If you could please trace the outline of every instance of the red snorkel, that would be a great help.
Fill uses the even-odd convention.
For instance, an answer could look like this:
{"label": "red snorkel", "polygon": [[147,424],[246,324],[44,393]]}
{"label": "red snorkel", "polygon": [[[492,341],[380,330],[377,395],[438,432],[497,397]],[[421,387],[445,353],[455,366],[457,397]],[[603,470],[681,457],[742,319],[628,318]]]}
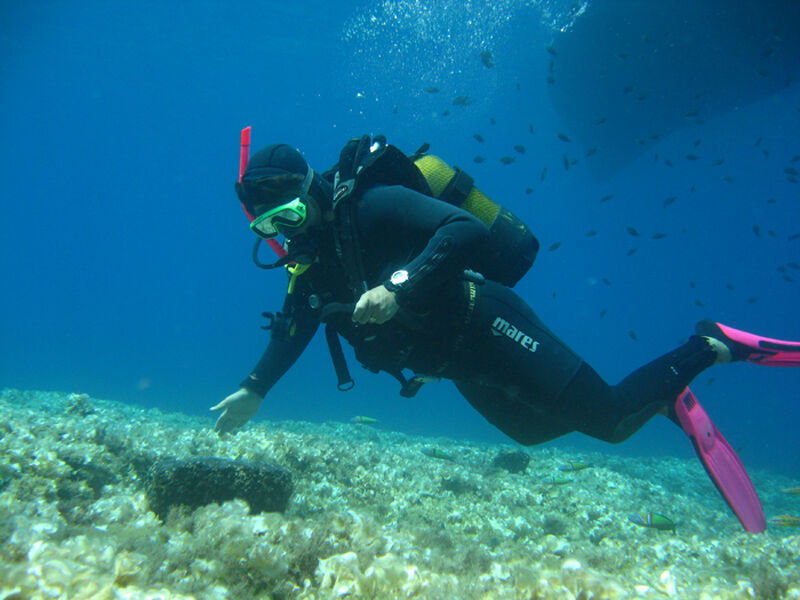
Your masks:
{"label": "red snorkel", "polygon": [[[249,159],[250,149],[250,141],[251,127],[248,126],[241,130],[240,154],[239,175],[239,182],[241,182]],[[280,259],[287,255],[287,251],[283,247],[276,239],[269,239],[265,241],[275,252]],[[247,209],[242,202],[242,207],[249,221],[253,222],[255,218]]]}

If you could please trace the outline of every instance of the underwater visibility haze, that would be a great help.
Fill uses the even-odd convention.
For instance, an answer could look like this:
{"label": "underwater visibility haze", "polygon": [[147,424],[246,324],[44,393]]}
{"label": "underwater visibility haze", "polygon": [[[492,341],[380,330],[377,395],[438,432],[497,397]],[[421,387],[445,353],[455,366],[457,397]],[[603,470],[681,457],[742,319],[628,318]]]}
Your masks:
{"label": "underwater visibility haze", "polygon": [[[684,432],[659,416],[622,445],[609,445],[574,433],[539,447],[522,448],[488,424],[448,382],[427,383],[415,398],[401,398],[395,379],[363,370],[346,347],[355,389],[339,393],[325,338],[319,333],[291,371],[269,392],[254,420],[238,435],[217,437],[209,408],[237,389],[269,342],[261,312],[279,310],[287,285],[283,272],[258,270],[249,257],[255,240],[235,193],[241,128],[252,125],[252,150],[281,141],[298,148],[318,173],[334,164],[349,137],[380,134],[409,154],[428,141],[432,153],[469,172],[481,190],[524,220],[542,244],[536,262],[515,289],[556,333],[611,383],[689,338],[697,321],[707,318],[774,338],[800,340],[800,48],[800,2],[503,0],[499,2],[364,0],[357,2],[117,2],[45,0],[0,6],[0,107],[2,207],[0,222],[0,446],[0,496],[8,509],[0,521],[5,569],[0,567],[0,598],[48,597],[42,580],[67,597],[493,597],[666,597],[765,597],[800,597],[796,528],[800,502],[790,490],[800,484],[800,372],[743,363],[714,366],[691,384],[695,394],[750,472],[770,523],[766,535],[746,535],[704,473]],[[136,533],[161,526],[146,506],[141,484],[149,460],[209,456],[275,461],[292,472],[295,490],[286,513],[251,516],[241,500],[171,517],[158,540]],[[47,570],[76,556],[103,556],[104,541],[65,533],[66,525],[116,532],[119,541],[106,564],[87,557],[62,583]],[[519,452],[528,468],[515,472],[504,453]],[[162,572],[142,557],[162,560]]]}

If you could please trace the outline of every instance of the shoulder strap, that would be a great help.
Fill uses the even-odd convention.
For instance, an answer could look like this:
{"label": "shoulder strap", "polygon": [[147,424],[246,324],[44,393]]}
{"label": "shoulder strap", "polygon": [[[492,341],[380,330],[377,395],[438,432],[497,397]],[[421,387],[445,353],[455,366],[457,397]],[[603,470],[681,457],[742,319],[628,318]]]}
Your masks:
{"label": "shoulder strap", "polygon": [[360,246],[355,220],[356,202],[345,201],[340,203],[335,212],[334,233],[335,248],[337,256],[342,264],[353,299],[356,302],[367,287]]}
{"label": "shoulder strap", "polygon": [[439,197],[439,199],[455,206],[461,206],[473,188],[474,180],[470,175],[458,167],[454,167],[455,174],[445,187]]}
{"label": "shoulder strap", "polygon": [[[337,172],[334,177],[334,191],[333,204],[334,210],[344,200],[351,196],[354,192],[358,182],[357,177],[366,165],[369,156],[373,151],[373,145],[369,136],[365,134],[358,138],[351,138],[345,145],[340,153]],[[376,153],[379,148],[375,148]]]}

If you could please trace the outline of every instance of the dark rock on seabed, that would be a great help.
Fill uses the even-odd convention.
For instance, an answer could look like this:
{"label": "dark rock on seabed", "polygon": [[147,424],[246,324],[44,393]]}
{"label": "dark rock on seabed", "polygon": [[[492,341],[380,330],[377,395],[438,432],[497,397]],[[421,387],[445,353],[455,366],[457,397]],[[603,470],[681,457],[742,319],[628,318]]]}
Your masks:
{"label": "dark rock on seabed", "polygon": [[293,489],[291,473],[279,466],[271,463],[210,457],[186,459],[167,459],[156,462],[150,469],[145,491],[150,508],[160,519],[164,519],[172,506],[182,505],[194,508],[213,503],[220,503],[237,498],[247,501],[253,514],[261,512],[283,512],[286,508]]}

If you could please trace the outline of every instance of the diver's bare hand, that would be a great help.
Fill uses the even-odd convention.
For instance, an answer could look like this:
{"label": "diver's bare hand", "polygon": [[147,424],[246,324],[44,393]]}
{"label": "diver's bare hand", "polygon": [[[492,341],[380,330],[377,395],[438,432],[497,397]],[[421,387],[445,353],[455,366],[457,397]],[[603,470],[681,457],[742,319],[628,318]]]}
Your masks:
{"label": "diver's bare hand", "polygon": [[244,425],[257,411],[260,405],[262,398],[257,394],[244,388],[240,388],[239,390],[228,396],[222,401],[209,409],[212,411],[223,411],[217,420],[215,425],[215,429],[219,434],[228,433]]}
{"label": "diver's bare hand", "polygon": [[351,319],[356,323],[363,324],[369,323],[374,324],[383,324],[392,318],[399,311],[399,306],[396,300],[395,293],[390,291],[382,285],[380,285],[365,292],[359,299],[356,305]]}

